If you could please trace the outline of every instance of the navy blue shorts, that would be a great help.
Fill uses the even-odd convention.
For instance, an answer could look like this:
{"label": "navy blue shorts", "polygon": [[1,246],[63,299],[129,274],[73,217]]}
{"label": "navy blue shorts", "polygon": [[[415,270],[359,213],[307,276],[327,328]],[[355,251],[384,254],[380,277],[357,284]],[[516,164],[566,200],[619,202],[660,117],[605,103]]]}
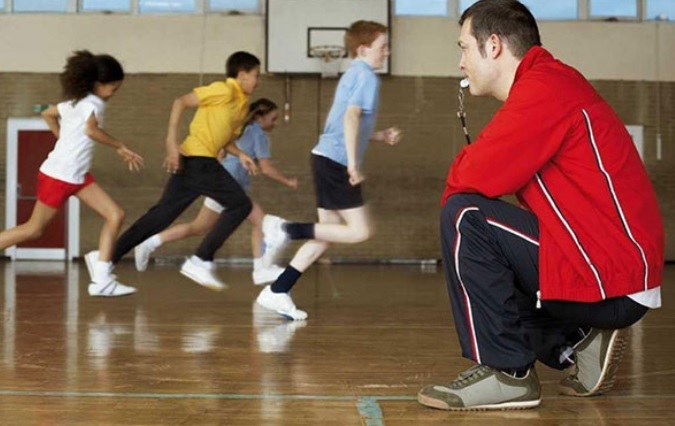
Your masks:
{"label": "navy blue shorts", "polygon": [[347,171],[347,167],[323,156],[312,154],[311,159],[317,204],[317,207],[328,210],[343,210],[355,208],[363,206],[364,202],[362,194],[362,184],[352,186],[349,182],[349,176]]}

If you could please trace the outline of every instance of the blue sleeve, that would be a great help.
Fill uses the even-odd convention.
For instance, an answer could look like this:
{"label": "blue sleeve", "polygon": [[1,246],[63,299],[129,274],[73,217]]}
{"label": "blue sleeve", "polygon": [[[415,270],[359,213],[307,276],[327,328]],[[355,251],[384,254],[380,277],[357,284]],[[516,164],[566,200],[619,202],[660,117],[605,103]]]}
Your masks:
{"label": "blue sleeve", "polygon": [[255,159],[266,159],[271,157],[270,146],[270,142],[265,132],[261,130],[256,136],[254,140],[254,144],[253,148]]}
{"label": "blue sleeve", "polygon": [[348,106],[356,106],[367,112],[371,112],[376,108],[378,97],[378,81],[376,76],[361,71],[356,77],[352,91],[348,101]]}

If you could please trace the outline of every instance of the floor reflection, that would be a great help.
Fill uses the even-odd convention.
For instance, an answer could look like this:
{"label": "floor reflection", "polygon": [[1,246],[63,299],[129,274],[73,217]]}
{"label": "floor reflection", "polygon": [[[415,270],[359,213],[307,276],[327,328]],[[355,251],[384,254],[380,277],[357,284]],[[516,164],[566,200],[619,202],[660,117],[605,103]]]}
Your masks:
{"label": "floor reflection", "polygon": [[304,321],[290,321],[282,317],[275,313],[263,308],[256,303],[253,303],[253,330],[256,336],[256,341],[258,346],[258,350],[263,353],[283,353],[289,351],[289,346],[294,335],[298,329],[305,327],[307,323]]}
{"label": "floor reflection", "polygon": [[[244,346],[263,354],[288,352],[297,329],[306,326],[305,322],[290,322],[256,305],[250,306],[259,288],[244,288],[228,292],[221,302],[230,303],[234,294],[236,318],[227,317],[228,309],[220,307],[220,300],[213,300],[213,295],[178,278],[173,266],[159,267],[144,276],[145,292],[128,298],[106,299],[88,297],[86,290],[86,272],[81,264],[47,261],[2,262],[4,270],[3,295],[2,359],[4,371],[11,371],[28,363],[43,363],[47,357],[41,358],[45,351],[53,351],[48,359],[51,367],[55,367],[55,361],[63,359],[65,373],[63,379],[72,384],[77,382],[83,362],[93,369],[99,371],[109,369],[122,358],[132,356],[157,356],[178,351],[186,355],[201,356],[230,352],[244,340],[250,340],[256,344]],[[154,284],[162,286],[162,297],[149,295]],[[237,295],[238,291],[254,295]],[[248,275],[248,270],[240,272]]]}
{"label": "floor reflection", "polygon": [[[449,414],[425,409],[415,402],[416,391],[436,377],[453,377],[468,366],[457,344],[442,271],[435,265],[320,265],[305,274],[293,294],[296,304],[309,312],[309,321],[289,321],[252,303],[261,290],[250,283],[250,268],[222,268],[231,289],[221,293],[210,292],[180,275],[175,265],[151,266],[145,274],[136,272],[132,262],[121,262],[117,271],[122,279],[140,290],[135,296],[120,298],[98,298],[87,296],[87,271],[82,263],[0,261],[0,303],[3,308],[0,342],[0,396],[0,424],[55,424],[81,425],[176,424],[259,424],[264,425],[359,424],[356,398],[379,396],[387,424],[448,424]],[[632,328],[630,348],[620,368],[616,386],[608,396],[586,400],[559,397],[555,387],[562,373],[542,367],[539,371],[545,401],[537,411],[454,416],[452,423],[521,424],[575,424],[621,424],[623,418],[635,420],[635,425],[658,414],[661,420],[674,417],[670,402],[675,396],[673,361],[675,346],[670,343],[675,315],[669,308],[675,294],[664,284],[664,308],[650,313]],[[667,267],[664,283],[675,282],[675,268]]]}

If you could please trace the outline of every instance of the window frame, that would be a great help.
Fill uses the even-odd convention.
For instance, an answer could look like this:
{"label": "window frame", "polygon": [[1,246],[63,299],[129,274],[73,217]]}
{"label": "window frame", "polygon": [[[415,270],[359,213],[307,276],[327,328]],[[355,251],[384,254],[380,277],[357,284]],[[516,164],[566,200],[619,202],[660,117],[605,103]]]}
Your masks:
{"label": "window frame", "polygon": [[587,20],[595,22],[599,22],[608,21],[616,19],[617,22],[640,22],[644,20],[642,19],[643,13],[643,9],[647,0],[634,0],[636,3],[636,17],[626,16],[600,15],[594,16],[591,13],[591,4],[594,0],[586,0],[587,4]]}

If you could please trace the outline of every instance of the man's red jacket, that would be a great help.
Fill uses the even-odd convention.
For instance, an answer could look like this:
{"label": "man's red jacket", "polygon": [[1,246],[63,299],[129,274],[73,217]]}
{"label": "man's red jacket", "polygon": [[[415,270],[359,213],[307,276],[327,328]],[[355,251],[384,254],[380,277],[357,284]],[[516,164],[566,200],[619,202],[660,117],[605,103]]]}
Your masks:
{"label": "man's red jacket", "polygon": [[638,153],[622,121],[579,72],[555,59],[542,47],[532,47],[519,64],[508,98],[473,144],[466,146],[457,156],[449,171],[442,203],[456,193],[478,193],[491,198],[515,193],[523,206],[535,214],[539,222],[539,272],[541,299],[593,302],[643,291],[660,285],[664,262],[664,230],[654,190]]}

